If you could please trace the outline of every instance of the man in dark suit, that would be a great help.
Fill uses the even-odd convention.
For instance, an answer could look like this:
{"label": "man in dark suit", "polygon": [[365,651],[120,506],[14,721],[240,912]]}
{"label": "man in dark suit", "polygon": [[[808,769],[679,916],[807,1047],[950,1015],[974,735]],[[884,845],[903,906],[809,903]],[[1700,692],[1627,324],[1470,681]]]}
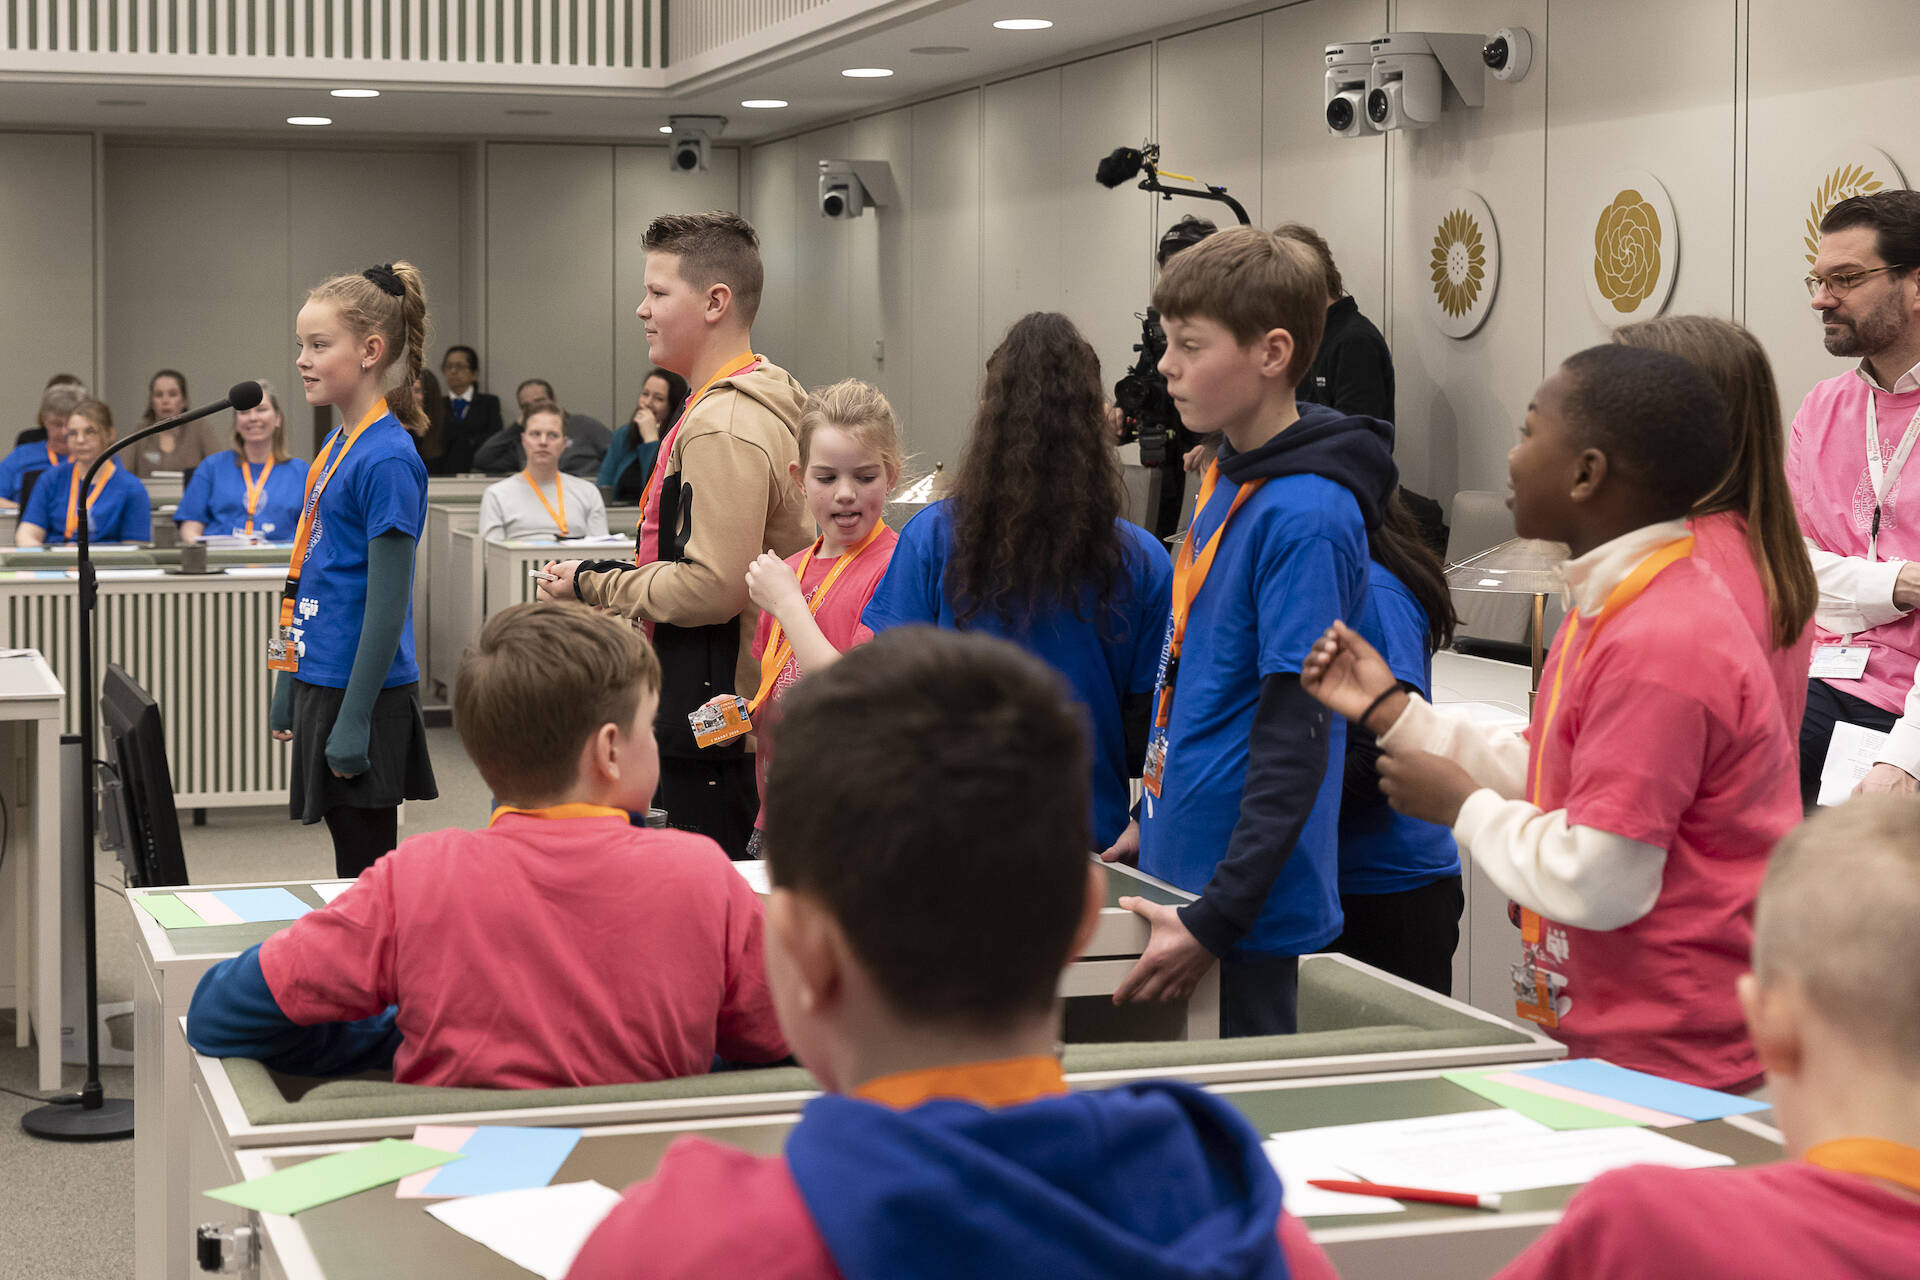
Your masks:
{"label": "man in dark suit", "polygon": [[[488,474],[509,475],[524,469],[527,457],[521,440],[527,406],[542,400],[559,403],[551,384],[543,378],[529,378],[521,383],[516,393],[520,416],[514,423],[481,442],[474,458],[474,467]],[[605,425],[587,415],[565,412],[563,428],[569,444],[558,462],[561,472],[594,480],[611,442],[611,433]]]}
{"label": "man in dark suit", "polygon": [[455,345],[447,349],[441,368],[447,391],[447,441],[443,464],[445,473],[454,474],[473,470],[475,454],[481,445],[502,429],[503,418],[498,397],[477,390],[480,362],[477,353],[471,346]]}

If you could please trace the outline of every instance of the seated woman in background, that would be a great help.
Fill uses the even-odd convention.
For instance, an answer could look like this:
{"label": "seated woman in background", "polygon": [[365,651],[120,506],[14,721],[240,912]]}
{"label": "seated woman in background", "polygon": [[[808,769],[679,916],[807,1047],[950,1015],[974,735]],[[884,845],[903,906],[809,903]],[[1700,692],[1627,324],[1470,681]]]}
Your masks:
{"label": "seated woman in background", "polygon": [[23,547],[64,544],[76,540],[80,519],[87,519],[90,543],[145,542],[151,538],[151,505],[144,485],[114,461],[104,464],[84,495],[79,490],[87,470],[116,438],[110,409],[102,402],[89,398],[81,400],[66,421],[68,460],[41,476],[20,519],[16,542]]}
{"label": "seated woman in background", "polygon": [[540,399],[527,404],[521,440],[528,459],[525,470],[493,485],[483,493],[478,528],[483,541],[546,537],[604,537],[608,532],[605,506],[597,488],[585,479],[559,472],[559,461],[568,444],[564,429],[565,413],[552,400]]}
{"label": "seated woman in background", "polygon": [[887,572],[862,616],[872,633],[912,623],[983,632],[1009,639],[1056,668],[1088,713],[1091,733],[1094,848],[1106,849],[1129,824],[1129,778],[1139,774],[1171,601],[1172,565],[1165,549],[1148,531],[1124,519],[1126,495],[1115,451],[1109,444],[1098,356],[1065,315],[1034,312],[1015,323],[988,361],[982,395],[951,496],[918,512],[901,531]]}
{"label": "seated woman in background", "polygon": [[39,409],[37,436],[16,446],[0,463],[0,510],[10,510],[21,506],[33,483],[46,471],[58,465],[66,457],[66,423],[74,408],[84,397],[84,393],[70,385],[50,385],[43,393]]}
{"label": "seated woman in background", "polygon": [[435,374],[423,367],[414,380],[415,400],[426,416],[426,425],[420,429],[406,424],[429,475],[450,475],[447,435],[448,408],[446,397]]}
{"label": "seated woman in background", "polygon": [[[47,439],[49,427],[45,395],[57,389],[67,389],[78,395],[87,395],[87,389],[77,376],[66,373],[56,373],[44,384],[42,406],[33,426],[21,430],[15,437],[15,447]],[[64,428],[66,412],[59,414],[59,420]]]}
{"label": "seated woman in background", "polygon": [[662,438],[678,418],[690,392],[684,379],[678,374],[655,367],[644,381],[631,422],[615,431],[596,481],[617,502],[638,502],[655,463]]}
{"label": "seated woman in background", "polygon": [[[127,471],[144,481],[161,472],[190,472],[204,460],[208,453],[200,423],[190,423],[141,441],[122,456]],[[136,431],[187,411],[189,395],[184,375],[172,369],[162,369],[150,378],[147,406]]]}
{"label": "seated woman in background", "polygon": [[272,386],[262,379],[263,400],[255,408],[234,413],[233,447],[208,458],[192,475],[174,516],[183,543],[195,543],[207,534],[240,536],[268,542],[292,541],[304,500],[307,463],[287,453],[282,407]]}

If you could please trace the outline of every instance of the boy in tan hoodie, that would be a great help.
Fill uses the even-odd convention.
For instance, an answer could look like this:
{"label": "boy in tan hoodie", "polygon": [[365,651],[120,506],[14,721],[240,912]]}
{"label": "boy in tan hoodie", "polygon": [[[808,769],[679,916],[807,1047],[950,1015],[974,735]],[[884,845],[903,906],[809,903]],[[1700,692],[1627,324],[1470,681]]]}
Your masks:
{"label": "boy in tan hoodie", "polygon": [[750,332],[764,281],[757,236],[747,221],[728,211],[657,217],[645,232],[645,296],[638,308],[654,365],[684,375],[695,392],[663,441],[660,460],[644,492],[634,561],[564,561],[547,566],[546,599],[576,599],[618,612],[648,628],[664,674],[656,729],[662,762],[655,804],[668,812],[672,826],[714,838],[734,858],[744,857],[758,805],[749,736],[701,749],[695,742],[687,716],[716,696],[753,693],[759,681],[750,646],[759,614],[747,597],[746,569],[763,550],[788,557],[813,537],[803,502],[788,473],[797,460],[797,426],[806,391],[790,374],[752,351]]}

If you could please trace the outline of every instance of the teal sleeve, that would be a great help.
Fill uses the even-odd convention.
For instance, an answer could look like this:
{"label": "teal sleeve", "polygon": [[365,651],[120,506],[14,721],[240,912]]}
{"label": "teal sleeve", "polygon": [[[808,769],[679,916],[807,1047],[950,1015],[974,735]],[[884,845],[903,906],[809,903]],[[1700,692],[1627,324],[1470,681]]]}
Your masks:
{"label": "teal sleeve", "polygon": [[281,670],[278,674],[272,696],[270,719],[270,730],[274,732],[290,732],[292,728],[293,680],[292,674]]}
{"label": "teal sleeve", "polygon": [[371,711],[394,661],[408,616],[416,540],[398,529],[378,536],[369,544],[367,597],[360,638],[343,701],[327,741],[326,755],[329,766],[341,774],[353,777],[368,770]]}

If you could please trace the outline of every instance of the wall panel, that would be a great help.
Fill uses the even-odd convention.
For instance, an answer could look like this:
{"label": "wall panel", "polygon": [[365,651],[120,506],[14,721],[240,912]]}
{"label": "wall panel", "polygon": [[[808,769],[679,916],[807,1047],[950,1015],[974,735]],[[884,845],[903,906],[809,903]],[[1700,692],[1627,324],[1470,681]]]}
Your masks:
{"label": "wall panel", "polygon": [[0,321],[0,402],[12,427],[0,444],[11,449],[12,433],[31,425],[45,381],[56,372],[69,372],[91,384],[95,383],[95,214],[92,136],[81,134],[0,133],[0,140],[0,254],[0,294],[15,301]]}
{"label": "wall panel", "polygon": [[910,411],[913,434],[908,443],[927,467],[943,461],[950,470],[956,467],[977,396],[984,353],[981,319],[981,94],[972,90],[911,108],[913,216],[908,234],[916,313],[909,345],[914,373]]}
{"label": "wall panel", "polygon": [[[1167,168],[1226,188],[1243,204],[1255,225],[1263,223],[1262,160],[1264,46],[1261,15],[1161,40],[1156,47],[1156,134]],[[1176,200],[1159,204],[1157,233],[1186,213],[1214,217],[1225,226],[1235,223],[1232,213],[1223,206],[1206,207],[1202,201]]]}
{"label": "wall panel", "polygon": [[797,144],[791,140],[752,149],[746,215],[760,236],[765,274],[763,301],[754,329],[755,348],[785,368],[791,363],[799,312],[795,288],[797,253],[795,209]]}
{"label": "wall panel", "polygon": [[847,249],[848,353],[846,373],[872,382],[890,397],[910,451],[917,436],[911,419],[913,374],[912,347],[914,300],[909,234],[914,194],[912,187],[912,123],[910,110],[903,109],[851,122],[849,129],[850,147],[857,158],[888,161],[902,202],[898,207],[874,211],[850,224]]}
{"label": "wall panel", "polygon": [[1153,85],[1152,48],[1139,46],[1062,67],[1060,162],[1061,183],[1054,202],[1040,220],[1052,220],[1059,231],[1060,301],[1046,305],[1065,307],[1099,353],[1108,390],[1133,362],[1141,330],[1136,316],[1149,304],[1154,277],[1154,217],[1158,199],[1129,185],[1110,191],[1092,179],[1098,160],[1119,145],[1136,145],[1151,129]]}
{"label": "wall panel", "polygon": [[849,129],[844,124],[795,138],[794,177],[791,199],[795,249],[792,304],[797,321],[786,360],[781,361],[808,387],[839,380],[848,369],[848,257],[854,223],[875,217],[876,210],[868,210],[860,221],[835,220],[822,217],[818,204],[818,162],[822,159],[849,159]]}

